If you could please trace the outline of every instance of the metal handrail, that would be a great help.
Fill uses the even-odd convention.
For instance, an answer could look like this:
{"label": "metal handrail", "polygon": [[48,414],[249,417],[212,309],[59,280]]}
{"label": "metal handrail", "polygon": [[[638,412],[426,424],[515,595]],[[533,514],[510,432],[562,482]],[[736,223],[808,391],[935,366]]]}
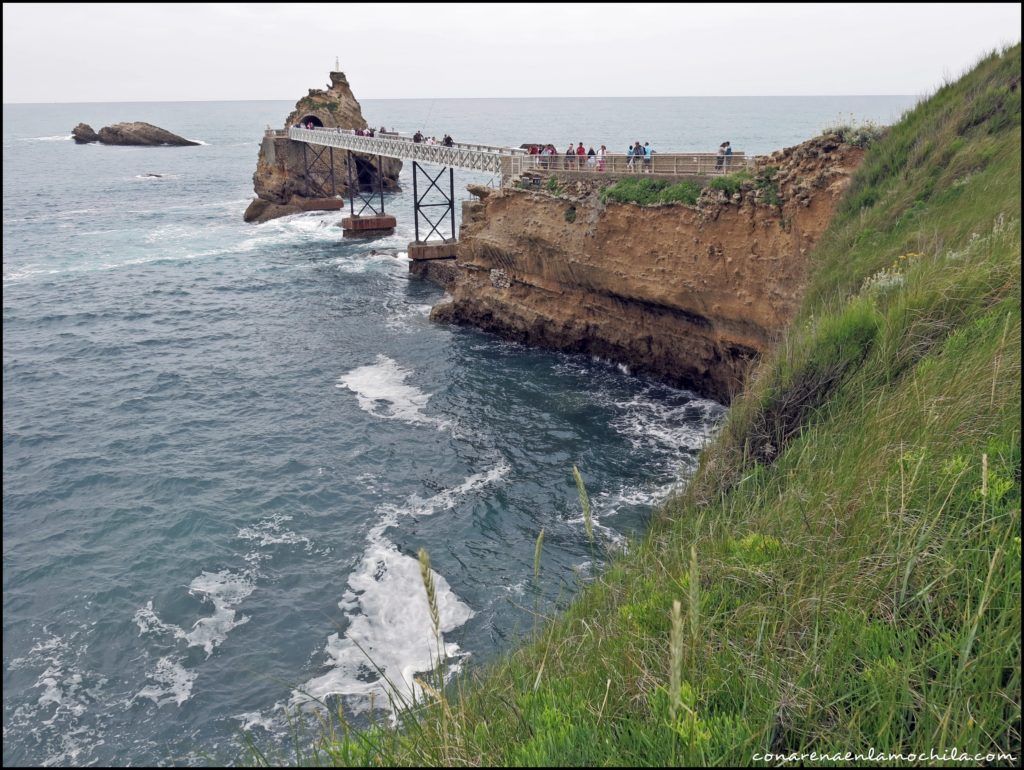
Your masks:
{"label": "metal handrail", "polygon": [[523,149],[478,143],[454,142],[450,145],[414,141],[412,136],[395,132],[376,132],[373,136],[356,134],[356,130],[330,127],[294,128],[287,129],[287,136],[296,141],[365,153],[501,174],[504,183],[525,172],[567,171],[592,174],[650,174],[687,177],[692,176],[704,177],[727,173],[753,166],[758,157],[739,152],[727,156],[714,153],[652,153],[651,159],[619,153],[590,156],[574,154],[532,155]]}
{"label": "metal handrail", "polygon": [[526,154],[520,149],[481,144],[455,143],[451,145],[416,143],[409,137],[391,134],[368,136],[360,136],[350,129],[320,128],[307,129],[298,127],[289,129],[288,134],[292,140],[343,149],[354,152],[402,159],[492,173],[500,173],[506,179],[512,171],[512,160]]}
{"label": "metal handrail", "polygon": [[529,155],[521,164],[519,171],[570,171],[576,173],[611,174],[633,173],[640,174],[649,173],[662,175],[701,176],[729,173],[754,166],[759,156],[749,156],[742,152],[725,155],[714,153],[662,153],[654,152],[649,159],[641,155],[631,156],[624,153],[607,153],[603,156],[581,156],[577,154]]}

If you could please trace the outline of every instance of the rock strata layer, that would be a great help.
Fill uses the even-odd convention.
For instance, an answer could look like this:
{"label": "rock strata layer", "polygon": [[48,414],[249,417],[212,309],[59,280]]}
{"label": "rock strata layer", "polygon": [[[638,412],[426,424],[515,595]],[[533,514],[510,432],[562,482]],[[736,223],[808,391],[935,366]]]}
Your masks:
{"label": "rock strata layer", "polygon": [[[313,160],[311,153],[302,143],[292,141],[286,136],[268,133],[261,143],[253,180],[256,197],[244,214],[245,221],[258,222],[303,210],[330,209],[337,208],[333,203],[317,206],[315,201],[333,201],[339,196],[349,196],[348,184],[347,151],[335,149],[332,153],[323,152],[319,159]],[[343,72],[331,72],[328,89],[310,89],[307,95],[298,101],[285,121],[284,128],[311,121],[318,126],[365,130],[368,126]],[[379,176],[386,191],[397,190],[402,163],[396,159],[382,158],[379,175],[375,158],[353,152],[355,182],[362,190],[377,190]],[[294,206],[309,206],[299,210]]]}
{"label": "rock strata layer", "polygon": [[506,188],[499,191],[476,189],[482,199],[465,203],[454,274],[444,276],[451,298],[432,309],[434,319],[474,325],[529,344],[601,356],[727,403],[740,389],[752,359],[769,348],[794,317],[804,289],[808,254],[826,227],[864,151],[825,136],[759,160],[749,179],[741,181],[733,194],[706,188],[695,207],[679,203],[648,206],[600,201],[600,182],[579,184],[563,195]]}

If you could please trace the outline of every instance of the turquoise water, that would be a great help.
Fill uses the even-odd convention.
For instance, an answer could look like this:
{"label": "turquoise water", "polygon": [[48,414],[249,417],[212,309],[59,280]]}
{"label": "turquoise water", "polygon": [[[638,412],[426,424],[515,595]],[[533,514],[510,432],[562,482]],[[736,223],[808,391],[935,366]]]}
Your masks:
{"label": "turquoise water", "polygon": [[[479,332],[433,324],[426,317],[441,290],[409,277],[402,252],[412,237],[411,192],[390,195],[386,205],[400,220],[396,236],[371,242],[341,239],[338,214],[306,214],[256,226],[243,223],[262,128],[280,123],[292,106],[286,102],[5,106],[3,145],[4,764],[214,764],[239,758],[239,729],[271,743],[283,733],[285,711],[310,708],[309,698],[341,699],[352,714],[383,701],[382,686],[359,646],[398,684],[429,668],[433,645],[415,552],[429,550],[440,591],[444,635],[452,667],[480,665],[530,631],[533,603],[564,604],[595,569],[570,470],[577,463],[586,478],[598,523],[597,558],[643,528],[653,506],[687,473],[724,412],[717,403],[637,377],[612,363],[528,349]],[[751,153],[796,143],[844,113],[888,122],[913,101],[907,97],[770,99],[364,100],[368,122],[494,143],[585,141],[616,147],[638,138],[661,150],[712,149],[724,139]],[[192,149],[74,146],[67,135],[80,120],[98,127],[121,120],[145,120],[205,143]],[[545,529],[541,582],[532,585],[534,540]],[[458,189],[483,177],[457,172]]]}

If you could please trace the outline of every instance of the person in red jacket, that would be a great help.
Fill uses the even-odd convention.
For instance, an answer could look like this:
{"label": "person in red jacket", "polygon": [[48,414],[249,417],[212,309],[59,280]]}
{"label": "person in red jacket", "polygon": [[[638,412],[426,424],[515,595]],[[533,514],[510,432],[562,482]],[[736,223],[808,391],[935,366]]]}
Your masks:
{"label": "person in red jacket", "polygon": [[586,161],[587,152],[581,141],[576,150],[577,159],[576,170],[582,170]]}

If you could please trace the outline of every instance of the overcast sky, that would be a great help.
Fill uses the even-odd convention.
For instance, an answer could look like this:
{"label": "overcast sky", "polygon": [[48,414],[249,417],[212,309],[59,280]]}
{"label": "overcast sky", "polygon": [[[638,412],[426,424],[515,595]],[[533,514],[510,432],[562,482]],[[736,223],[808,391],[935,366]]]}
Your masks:
{"label": "overcast sky", "polygon": [[295,99],[311,87],[323,87],[337,55],[358,99],[432,97],[775,95],[925,94],[945,79],[958,76],[989,49],[1020,40],[1021,4],[854,4],[676,5],[652,4],[502,5],[363,3],[312,4],[74,5],[3,4],[3,102],[37,102]]}

